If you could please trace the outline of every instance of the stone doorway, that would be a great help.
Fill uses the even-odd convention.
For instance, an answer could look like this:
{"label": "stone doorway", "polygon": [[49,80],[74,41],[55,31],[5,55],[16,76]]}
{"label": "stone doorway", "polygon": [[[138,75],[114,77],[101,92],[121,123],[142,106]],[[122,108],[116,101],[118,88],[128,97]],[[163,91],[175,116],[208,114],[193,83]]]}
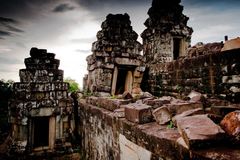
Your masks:
{"label": "stone doorway", "polygon": [[133,77],[133,72],[132,70],[134,69],[124,66],[126,67],[115,67],[113,78],[112,93],[112,95],[117,95],[122,94],[125,92],[123,91],[127,91],[131,92],[132,91]]}
{"label": "stone doorway", "polygon": [[37,117],[33,119],[33,146],[34,148],[46,146],[49,146],[49,117]]}

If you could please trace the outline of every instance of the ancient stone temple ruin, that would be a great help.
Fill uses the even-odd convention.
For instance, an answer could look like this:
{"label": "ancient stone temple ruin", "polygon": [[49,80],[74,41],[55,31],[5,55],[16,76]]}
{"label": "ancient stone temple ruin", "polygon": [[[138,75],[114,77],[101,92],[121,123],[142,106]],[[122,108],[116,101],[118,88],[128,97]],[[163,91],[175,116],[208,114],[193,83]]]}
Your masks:
{"label": "ancient stone temple ruin", "polygon": [[[199,43],[189,48],[191,37],[193,30],[187,26],[188,18],[182,14],[183,8],[180,4],[180,0],[153,0],[152,5],[148,12],[149,16],[145,23],[146,28],[141,35],[143,39],[143,47],[137,40],[138,34],[133,31],[129,16],[125,14],[109,14],[102,24],[101,29],[97,34],[97,40],[92,45],[92,54],[87,57],[88,73],[84,78],[84,87],[85,91],[72,94],[73,102],[68,93],[68,84],[63,82],[63,71],[58,69],[60,61],[54,58],[55,54],[49,53],[45,50],[32,48],[30,52],[31,57],[25,59],[26,69],[20,70],[20,82],[13,84],[14,95],[9,104],[10,115],[9,119],[12,126],[13,145],[9,148],[19,152],[28,151],[30,156],[38,151],[42,151],[40,156],[45,155],[45,151],[56,152],[63,146],[71,146],[70,141],[76,141],[77,151],[70,147],[69,156],[76,153],[79,155],[74,159],[100,160],[180,160],[219,160],[240,159],[239,145],[240,129],[240,42],[239,38],[223,42],[218,42],[205,44]],[[69,138],[71,130],[75,130],[73,136]],[[48,154],[47,156],[41,159],[49,159]]]}
{"label": "ancient stone temple ruin", "polygon": [[148,12],[149,17],[144,24],[147,27],[140,36],[143,38],[143,47],[144,57],[146,57],[146,61],[147,65],[152,64],[168,62],[176,59],[181,56],[186,56],[186,50],[190,44],[191,36],[193,29],[187,26],[187,22],[189,18],[182,14],[183,6],[180,5],[180,0],[168,0],[170,1],[153,0],[152,5]]}
{"label": "ancient stone temple ruin", "polygon": [[47,53],[47,50],[43,49],[32,48],[30,52],[30,57],[25,59],[26,69],[21,69],[19,72],[20,78],[20,82],[14,83],[13,89],[14,95],[9,104],[10,118],[10,122],[12,125],[13,148],[15,152],[22,152],[26,151],[28,152],[57,149],[57,143],[63,145],[66,141],[67,135],[71,125],[70,123],[72,110],[72,100],[69,96],[68,91],[69,84],[64,82],[63,81],[63,71],[58,69],[60,61],[54,58],[55,54],[51,53]]}
{"label": "ancient stone temple ruin", "polygon": [[87,57],[88,67],[89,72],[88,77],[85,77],[85,82],[84,86],[90,91],[94,93],[100,93],[103,95],[116,95],[121,94],[125,91],[129,91],[131,93],[136,93],[140,91],[140,85],[142,78],[143,73],[145,69],[143,65],[143,58],[140,53],[142,49],[142,45],[137,41],[138,36],[136,32],[133,31],[129,17],[127,14],[122,15],[120,14],[115,15],[109,14],[106,19],[102,24],[102,29],[97,34],[97,41],[92,44],[92,50],[93,54]]}

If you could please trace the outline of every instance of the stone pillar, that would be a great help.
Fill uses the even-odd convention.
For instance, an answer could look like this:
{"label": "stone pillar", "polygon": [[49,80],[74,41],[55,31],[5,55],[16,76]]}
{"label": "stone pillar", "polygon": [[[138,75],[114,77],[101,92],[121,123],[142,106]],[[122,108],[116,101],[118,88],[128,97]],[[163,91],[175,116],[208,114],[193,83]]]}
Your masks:
{"label": "stone pillar", "polygon": [[128,71],[127,74],[125,82],[125,91],[127,91],[131,93],[132,92],[133,80],[133,75],[132,71]]}

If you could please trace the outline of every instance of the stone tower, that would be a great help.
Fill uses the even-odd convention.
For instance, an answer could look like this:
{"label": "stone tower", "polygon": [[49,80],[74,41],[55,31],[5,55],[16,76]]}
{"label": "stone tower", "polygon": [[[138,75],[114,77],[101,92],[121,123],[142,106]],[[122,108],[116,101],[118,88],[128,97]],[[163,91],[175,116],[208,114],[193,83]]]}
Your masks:
{"label": "stone tower", "polygon": [[92,48],[92,54],[87,57],[88,69],[89,73],[84,79],[84,85],[86,89],[93,93],[97,93],[100,95],[105,96],[121,94],[125,91],[130,91],[128,92],[135,93],[140,92],[140,85],[142,78],[143,73],[145,68],[141,66],[143,62],[143,58],[140,53],[142,50],[142,46],[137,40],[138,36],[136,32],[132,28],[129,16],[128,14],[116,14],[118,15],[109,14],[106,19],[102,24],[102,29],[97,34],[97,41],[93,43]]}
{"label": "stone tower", "polygon": [[149,64],[162,63],[171,61],[177,59],[177,58],[186,54],[186,50],[190,44],[191,39],[191,35],[193,31],[190,27],[187,26],[187,22],[189,18],[182,14],[183,6],[180,5],[181,0],[152,0],[152,6],[148,12],[149,17],[144,24],[147,27],[140,36],[143,38],[143,50],[147,65]]}
{"label": "stone tower", "polygon": [[47,50],[43,49],[32,48],[30,52],[30,57],[25,59],[26,69],[21,69],[19,73],[20,75],[20,82],[14,83],[13,88],[14,95],[9,104],[10,118],[9,120],[12,125],[12,136],[16,151],[17,152],[21,152],[26,150],[30,152],[45,150],[51,150],[56,149],[56,142],[65,142],[68,131],[70,127],[70,118],[72,110],[72,100],[69,96],[68,90],[69,84],[63,82],[63,71],[58,69],[60,61],[54,58],[55,54],[51,53],[47,53]]}

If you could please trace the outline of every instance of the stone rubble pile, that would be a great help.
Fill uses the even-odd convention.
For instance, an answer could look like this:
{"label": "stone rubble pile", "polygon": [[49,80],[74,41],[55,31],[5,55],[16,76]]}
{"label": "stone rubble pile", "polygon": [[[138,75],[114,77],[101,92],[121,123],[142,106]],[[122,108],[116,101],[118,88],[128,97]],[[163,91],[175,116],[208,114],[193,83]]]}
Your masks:
{"label": "stone rubble pile", "polygon": [[[149,93],[140,93],[143,96],[126,99],[122,99],[122,97],[115,98],[97,97],[87,97],[87,103],[109,110],[113,111],[115,116],[119,118],[125,118],[129,121],[134,123],[141,124],[148,123],[156,121],[157,124],[162,125],[172,125],[173,129],[177,129],[182,137],[181,144],[190,149],[195,149],[213,146],[221,143],[227,139],[234,139],[237,144],[239,141],[239,123],[239,114],[240,106],[236,105],[230,105],[221,100],[213,99],[206,99],[200,92],[192,91],[188,96],[187,100],[183,100],[168,96],[164,96],[159,98],[153,96]],[[226,105],[224,106],[217,106],[219,105]],[[209,105],[210,102],[213,105]]]}

